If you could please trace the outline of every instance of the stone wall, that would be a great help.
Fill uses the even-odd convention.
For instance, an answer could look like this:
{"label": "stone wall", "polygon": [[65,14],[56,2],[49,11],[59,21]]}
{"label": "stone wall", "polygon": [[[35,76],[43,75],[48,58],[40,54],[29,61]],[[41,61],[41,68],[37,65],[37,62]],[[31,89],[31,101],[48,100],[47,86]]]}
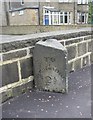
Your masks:
{"label": "stone wall", "polygon": [[74,32],[72,33],[68,32],[67,34],[59,34],[59,33],[48,35],[49,33],[46,34],[42,33],[40,35],[33,35],[33,37],[30,35],[25,35],[18,38],[18,39],[11,42],[2,43],[2,50],[0,54],[1,61],[0,62],[0,69],[2,72],[2,80],[0,80],[0,85],[2,84],[1,89],[0,87],[0,92],[2,95],[2,102],[3,102],[12,97],[18,96],[19,95],[34,87],[34,82],[33,63],[33,51],[35,44],[37,41],[51,38],[56,39],[66,47],[68,51],[68,71],[71,72],[84,67],[93,63],[93,37],[91,31],[87,31]]}
{"label": "stone wall", "polygon": [[0,27],[0,28],[2,31],[1,30],[0,34],[5,34],[5,35],[9,34],[10,36],[10,34],[15,35],[19,35],[30,34],[34,33],[47,32],[53,31],[64,30],[76,29],[79,28],[92,27],[91,23],[90,25],[88,24],[84,25],[84,24],[81,25],[47,25],[49,26],[41,25],[31,25],[17,26],[8,26]]}
{"label": "stone wall", "polygon": [[0,69],[2,69],[2,87],[0,88],[0,92],[2,92],[3,93],[2,98],[3,96],[2,100],[4,101],[8,98],[13,97],[25,92],[27,89],[31,89],[33,86],[33,70],[32,66],[33,66],[32,56],[31,54],[33,46],[24,48],[21,49],[11,50],[7,52],[4,52],[2,57],[1,55],[1,61],[3,58],[3,60],[0,65]]}
{"label": "stone wall", "polygon": [[64,40],[64,44],[68,51],[68,68],[69,72],[74,71],[78,69],[82,68],[87,65],[91,65],[89,64],[93,63],[93,53],[90,52],[93,52],[93,38],[91,38],[92,36],[90,35],[85,36],[77,37],[73,39],[72,38],[67,40]]}
{"label": "stone wall", "polygon": [[89,9],[87,4],[83,4],[82,6],[82,4],[78,4],[77,6],[77,10],[80,12],[84,12],[88,13],[88,9]]}

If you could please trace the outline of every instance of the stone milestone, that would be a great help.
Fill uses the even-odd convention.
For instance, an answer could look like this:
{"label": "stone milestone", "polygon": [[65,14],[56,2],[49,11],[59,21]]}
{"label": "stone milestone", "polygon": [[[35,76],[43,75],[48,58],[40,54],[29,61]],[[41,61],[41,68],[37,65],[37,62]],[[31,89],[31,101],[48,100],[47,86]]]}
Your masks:
{"label": "stone milestone", "polygon": [[59,92],[63,93],[68,91],[68,81],[67,64],[67,60],[68,62],[67,55],[67,51],[65,47],[60,43],[57,40],[53,39],[49,39],[44,41],[43,40],[36,43],[33,54],[34,71],[34,77],[35,85],[36,89],[40,90],[43,91],[41,90],[48,91]]}

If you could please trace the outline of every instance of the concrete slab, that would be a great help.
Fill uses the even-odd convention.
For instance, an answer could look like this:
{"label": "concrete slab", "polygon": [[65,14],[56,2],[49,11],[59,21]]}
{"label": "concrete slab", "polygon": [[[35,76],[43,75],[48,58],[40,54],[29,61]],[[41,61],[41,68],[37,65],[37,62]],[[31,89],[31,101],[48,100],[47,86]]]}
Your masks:
{"label": "concrete slab", "polygon": [[[93,65],[89,67],[88,67],[81,69],[75,72],[69,74],[69,90],[68,94],[55,93],[49,92],[30,91],[20,96],[15,98],[8,101],[2,105],[2,114],[3,118],[85,118],[91,118],[91,69],[92,71],[93,69]],[[90,68],[92,67],[92,69]]]}

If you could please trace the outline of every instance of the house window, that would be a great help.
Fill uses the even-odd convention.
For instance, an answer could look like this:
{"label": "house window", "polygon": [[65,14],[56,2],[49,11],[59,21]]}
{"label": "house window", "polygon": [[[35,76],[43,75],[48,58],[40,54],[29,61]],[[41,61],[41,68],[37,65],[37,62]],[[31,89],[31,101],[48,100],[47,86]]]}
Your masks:
{"label": "house window", "polygon": [[54,16],[53,22],[54,20],[53,24],[56,25],[57,25],[59,20],[58,13],[56,12],[54,12],[53,18]]}
{"label": "house window", "polygon": [[71,12],[64,11],[66,12],[62,11],[61,12],[57,11],[51,11],[46,8],[44,8],[43,11],[43,24],[46,25],[56,25],[67,24],[71,24],[71,20],[72,16],[71,18]]}
{"label": "house window", "polygon": [[19,15],[23,15],[24,13],[24,11],[22,9],[20,12],[19,10]]}
{"label": "house window", "polygon": [[88,4],[88,0],[78,0],[78,4]]}
{"label": "house window", "polygon": [[[54,11],[53,12],[54,7],[47,6],[43,6],[43,24],[46,25],[58,25],[59,23],[59,12],[57,11],[58,12]],[[50,10],[50,8],[51,8],[51,9]]]}
{"label": "house window", "polygon": [[45,10],[45,13],[49,13],[49,11],[47,10]]}
{"label": "house window", "polygon": [[15,12],[10,13],[13,15],[11,16],[15,16]]}
{"label": "house window", "polygon": [[68,23],[68,19],[67,12],[65,12],[64,15],[64,23]]}
{"label": "house window", "polygon": [[71,22],[71,12],[60,12],[60,24],[70,24]]}
{"label": "house window", "polygon": [[77,20],[78,23],[87,23],[87,13],[78,13],[77,16],[78,19]]}
{"label": "house window", "polygon": [[63,12],[61,12],[60,15],[60,22],[62,25],[63,21]]}
{"label": "house window", "polygon": [[84,24],[85,20],[85,14],[82,14],[81,18],[82,18],[81,20]]}
{"label": "house window", "polygon": [[21,0],[21,5],[24,5],[24,0]]}

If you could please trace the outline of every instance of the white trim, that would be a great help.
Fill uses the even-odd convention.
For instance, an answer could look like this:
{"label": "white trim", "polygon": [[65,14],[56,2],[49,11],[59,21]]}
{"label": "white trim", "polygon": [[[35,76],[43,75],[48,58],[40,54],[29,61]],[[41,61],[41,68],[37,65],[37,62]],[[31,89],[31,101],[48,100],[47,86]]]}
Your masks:
{"label": "white trim", "polygon": [[50,2],[50,0],[46,0],[46,2]]}
{"label": "white trim", "polygon": [[49,25],[51,25],[51,12],[49,10]]}
{"label": "white trim", "polygon": [[71,2],[71,0],[59,0],[59,2]]}
{"label": "white trim", "polygon": [[20,12],[19,10],[19,15],[23,15],[24,13],[24,11],[22,9]]}
{"label": "white trim", "polygon": [[50,8],[54,8],[55,7],[48,6],[44,6],[42,7],[46,9]]}
{"label": "white trim", "polygon": [[13,12],[11,14],[13,18],[15,16],[15,12]]}
{"label": "white trim", "polygon": [[90,0],[78,0],[78,4],[88,4],[88,1]]}

